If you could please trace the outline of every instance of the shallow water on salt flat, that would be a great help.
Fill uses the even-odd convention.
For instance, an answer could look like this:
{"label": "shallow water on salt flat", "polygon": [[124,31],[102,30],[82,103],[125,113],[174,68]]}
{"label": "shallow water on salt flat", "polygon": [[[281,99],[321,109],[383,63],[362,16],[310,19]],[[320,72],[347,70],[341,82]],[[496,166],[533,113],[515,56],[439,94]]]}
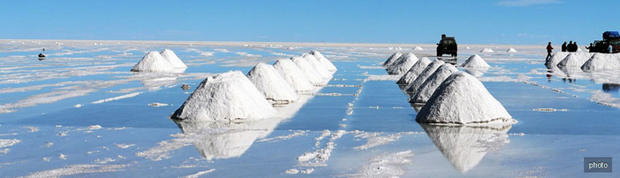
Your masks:
{"label": "shallow water on salt flat", "polygon": [[[615,177],[619,174],[583,174],[583,157],[599,156],[620,157],[620,130],[616,128],[620,109],[601,105],[590,101],[595,91],[602,91],[601,85],[582,78],[573,83],[561,81],[563,77],[552,75],[550,83],[542,60],[544,54],[534,50],[511,55],[500,53],[482,56],[494,67],[485,72],[481,79],[491,94],[496,97],[519,123],[504,131],[442,127],[425,127],[415,122],[416,111],[408,104],[407,97],[393,81],[365,81],[371,75],[386,75],[386,71],[377,67],[394,51],[378,48],[368,49],[364,48],[298,47],[288,51],[285,47],[254,46],[250,48],[221,46],[129,44],[108,44],[103,51],[100,45],[87,44],[62,46],[33,44],[21,45],[5,42],[2,46],[9,46],[13,52],[0,52],[0,77],[9,76],[19,79],[22,83],[0,83],[2,91],[24,86],[27,90],[0,93],[0,107],[10,105],[14,112],[0,114],[0,139],[17,139],[22,142],[0,149],[0,170],[2,177],[13,177],[80,164],[100,166],[83,174],[79,171],[61,170],[66,175],[108,177],[156,176],[171,177],[191,175],[202,171],[207,177],[287,177],[286,170],[295,169],[302,171],[313,169],[311,174],[299,173],[295,176],[322,177],[359,177],[368,166],[404,170],[400,177],[523,177],[530,176],[553,177]],[[313,49],[320,49],[339,69],[329,83],[299,108],[283,108],[295,112],[293,116],[280,121],[252,123],[245,127],[234,125],[219,127],[206,127],[207,134],[183,134],[182,128],[167,117],[179,107],[194,89],[206,76],[231,70],[240,70],[245,73],[257,62],[273,63],[276,59],[308,52]],[[190,67],[181,74],[167,75],[135,75],[128,71],[142,56],[145,51],[160,50],[170,47]],[[414,153],[411,163],[387,164],[372,161],[389,159],[381,154],[407,151]],[[328,156],[306,162],[296,160],[302,155],[329,148],[331,142],[334,146]],[[66,50],[87,52],[73,54],[49,55],[47,59],[39,61],[34,57],[42,46],[47,48],[46,54],[62,53]],[[97,104],[93,102],[137,92],[142,92],[134,96]],[[460,53],[459,63],[480,50],[473,48]],[[102,72],[94,73],[88,67],[71,74],[72,65],[99,68]],[[84,93],[80,95],[57,99],[55,92]],[[517,81],[519,75],[529,76],[529,84]],[[38,50],[14,52],[15,48],[35,48]],[[193,88],[185,92],[179,87],[187,83]],[[147,104],[158,102],[169,106],[154,107]],[[337,130],[347,131],[340,137],[333,137]],[[27,89],[31,87],[59,83],[39,89]],[[546,112],[540,108],[558,109],[554,112]],[[348,56],[344,58],[329,58],[333,55]],[[324,130],[329,130],[330,134],[320,136]],[[88,127],[92,125],[101,125],[101,129]],[[61,83],[68,81],[80,81],[83,83]],[[607,92],[613,97],[619,97],[617,93]],[[133,54],[118,57],[127,51]],[[59,158],[59,154],[66,155],[66,159]],[[531,73],[533,69],[543,73]],[[548,86],[544,88],[530,83]],[[115,169],[113,165],[125,165]]]}

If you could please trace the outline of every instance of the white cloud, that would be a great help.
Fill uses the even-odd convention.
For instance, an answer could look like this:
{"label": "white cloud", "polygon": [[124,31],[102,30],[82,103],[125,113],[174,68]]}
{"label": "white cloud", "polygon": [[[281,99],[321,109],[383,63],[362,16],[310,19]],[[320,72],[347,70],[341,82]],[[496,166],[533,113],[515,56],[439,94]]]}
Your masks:
{"label": "white cloud", "polygon": [[500,6],[519,7],[523,7],[535,5],[548,4],[561,3],[560,1],[556,0],[503,0],[499,2],[496,4]]}

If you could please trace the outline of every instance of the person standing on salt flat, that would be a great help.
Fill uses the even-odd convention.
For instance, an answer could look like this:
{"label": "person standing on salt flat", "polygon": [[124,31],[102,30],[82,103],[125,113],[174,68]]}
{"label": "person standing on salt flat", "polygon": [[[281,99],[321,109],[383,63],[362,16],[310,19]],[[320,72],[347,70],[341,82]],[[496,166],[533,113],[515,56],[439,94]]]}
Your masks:
{"label": "person standing on salt flat", "polygon": [[266,99],[274,103],[290,103],[298,100],[298,97],[293,88],[291,88],[287,81],[283,79],[273,66],[263,63],[259,63],[250,70],[247,74],[248,79],[255,85],[257,89],[265,95]]}
{"label": "person standing on salt flat", "polygon": [[314,87],[308,78],[296,64],[290,60],[286,59],[279,59],[272,65],[276,70],[291,86],[297,92],[310,92],[314,90]]}
{"label": "person standing on salt flat", "polygon": [[546,48],[547,50],[548,56],[547,54],[546,60],[548,60],[551,56],[551,55],[553,48],[551,45],[551,42],[548,42],[548,44]]}

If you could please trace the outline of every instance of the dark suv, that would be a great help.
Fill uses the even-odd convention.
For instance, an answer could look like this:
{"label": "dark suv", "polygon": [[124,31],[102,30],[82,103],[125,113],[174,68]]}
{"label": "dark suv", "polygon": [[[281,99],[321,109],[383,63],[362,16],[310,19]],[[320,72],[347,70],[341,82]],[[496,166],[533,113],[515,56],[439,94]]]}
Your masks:
{"label": "dark suv", "polygon": [[446,35],[444,34],[442,34],[441,39],[439,43],[437,43],[437,48],[436,53],[437,51],[437,56],[441,56],[444,54],[449,54],[454,57],[457,57],[457,45],[456,41],[454,37],[446,37]]}

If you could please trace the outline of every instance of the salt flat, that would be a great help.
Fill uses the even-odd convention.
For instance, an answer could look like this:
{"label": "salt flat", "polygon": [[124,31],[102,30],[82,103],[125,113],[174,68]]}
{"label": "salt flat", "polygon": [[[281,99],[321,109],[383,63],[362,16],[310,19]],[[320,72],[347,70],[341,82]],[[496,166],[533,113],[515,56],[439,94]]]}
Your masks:
{"label": "salt flat", "polygon": [[[583,174],[583,157],[620,157],[620,132],[617,128],[620,102],[618,91],[620,80],[612,70],[593,73],[571,70],[546,70],[544,46],[461,44],[457,64],[463,63],[470,55],[478,54],[492,67],[482,70],[465,70],[478,77],[489,91],[519,123],[503,129],[419,125],[415,120],[417,113],[407,101],[408,97],[395,82],[399,79],[389,76],[381,65],[394,52],[412,52],[419,58],[434,55],[435,44],[362,44],[245,42],[90,41],[35,40],[0,40],[0,173],[3,177],[72,176],[105,177],[287,177],[292,175],[318,177],[587,177],[593,174]],[[244,123],[218,123],[206,124],[176,123],[168,118],[206,77],[232,70],[239,70],[246,73],[259,62],[272,64],[277,60],[307,53],[317,49],[338,68],[332,79],[315,94],[300,95],[300,101],[276,109],[287,117]],[[167,48],[173,50],[188,67],[183,73],[133,73],[129,70],[149,51],[160,51]],[[598,177],[617,177],[618,173],[594,175]],[[35,55],[41,52],[48,56],[40,61]],[[480,53],[483,48],[493,49],[493,53]],[[180,89],[183,84],[191,86],[189,90]],[[519,52],[505,52],[512,47]]]}

